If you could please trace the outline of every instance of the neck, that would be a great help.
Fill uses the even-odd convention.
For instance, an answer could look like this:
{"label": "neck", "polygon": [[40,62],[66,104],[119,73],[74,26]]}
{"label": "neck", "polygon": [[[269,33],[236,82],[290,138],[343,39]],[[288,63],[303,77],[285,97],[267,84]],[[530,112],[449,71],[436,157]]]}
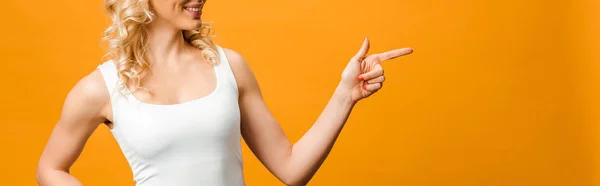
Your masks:
{"label": "neck", "polygon": [[178,62],[181,55],[179,55],[189,48],[187,43],[184,39],[182,31],[163,21],[157,19],[151,23],[148,27],[148,32],[149,36],[148,41],[148,47],[146,55],[147,59],[151,65],[165,65],[174,64]]}

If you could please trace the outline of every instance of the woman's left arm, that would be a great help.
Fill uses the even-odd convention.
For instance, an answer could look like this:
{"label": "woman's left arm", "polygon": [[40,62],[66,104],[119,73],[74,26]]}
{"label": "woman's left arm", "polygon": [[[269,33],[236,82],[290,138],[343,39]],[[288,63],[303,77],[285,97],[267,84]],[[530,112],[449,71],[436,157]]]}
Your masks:
{"label": "woman's left arm", "polygon": [[369,48],[369,41],[365,39],[362,48],[350,61],[342,74],[342,79],[321,115],[309,130],[303,135],[299,141],[292,145],[280,126],[270,112],[263,100],[260,88],[252,71],[243,58],[238,53],[225,48],[225,53],[230,62],[233,71],[235,75],[239,90],[239,103],[241,115],[241,124],[242,136],[251,150],[270,172],[287,185],[306,185],[326,158],[343,127],[352,109],[356,102],[371,95],[380,89],[384,80],[383,71],[380,62],[411,53],[413,49],[405,48],[378,54],[371,55],[365,58]]}

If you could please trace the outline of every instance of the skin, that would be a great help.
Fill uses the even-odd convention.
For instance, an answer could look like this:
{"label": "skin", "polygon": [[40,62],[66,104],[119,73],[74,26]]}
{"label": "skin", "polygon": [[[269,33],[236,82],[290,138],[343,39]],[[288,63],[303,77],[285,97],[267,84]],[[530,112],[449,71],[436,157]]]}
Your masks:
{"label": "skin", "polygon": [[[231,49],[224,50],[237,81],[239,93],[239,104],[241,112],[241,134],[251,150],[270,172],[287,185],[306,185],[326,158],[340,133],[348,117],[356,103],[380,90],[385,79],[381,62],[411,53],[412,49],[404,48],[367,56],[369,41],[365,39],[362,46],[356,55],[352,57],[343,71],[340,82],[324,110],[313,125],[300,140],[292,144],[263,101],[260,88],[252,71],[242,56]],[[198,51],[182,39],[181,30],[190,30],[199,28],[201,21],[184,11],[183,6],[196,1],[182,0],[150,0],[156,19],[148,26],[150,34],[149,49],[146,56],[154,69],[144,84],[153,90],[153,95],[139,90],[133,94],[141,101],[154,104],[175,104],[199,98],[209,94],[216,86],[215,72],[210,64],[203,60]],[[108,91],[100,71],[96,70],[81,79],[72,89],[66,97],[60,118],[54,128],[38,163],[37,176],[38,183],[43,186],[78,186],[82,184],[70,174],[69,170],[81,153],[87,140],[99,125],[103,123],[112,128],[112,111]]]}

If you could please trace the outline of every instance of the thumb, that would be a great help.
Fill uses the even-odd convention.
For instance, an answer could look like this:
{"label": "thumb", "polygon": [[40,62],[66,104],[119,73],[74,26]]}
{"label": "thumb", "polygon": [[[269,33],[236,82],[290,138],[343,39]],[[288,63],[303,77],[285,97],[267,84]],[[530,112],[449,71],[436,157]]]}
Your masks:
{"label": "thumb", "polygon": [[365,56],[367,53],[370,47],[370,43],[368,39],[369,38],[365,38],[363,42],[362,46],[358,52],[353,58],[353,60],[360,62]]}

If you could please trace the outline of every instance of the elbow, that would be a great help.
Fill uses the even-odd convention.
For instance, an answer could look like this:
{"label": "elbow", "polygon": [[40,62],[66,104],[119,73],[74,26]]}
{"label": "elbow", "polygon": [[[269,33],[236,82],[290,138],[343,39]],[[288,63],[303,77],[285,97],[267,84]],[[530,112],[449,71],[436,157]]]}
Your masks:
{"label": "elbow", "polygon": [[40,185],[44,185],[45,179],[46,178],[48,174],[52,174],[50,173],[52,169],[47,166],[38,165],[36,169],[36,180],[39,186]]}
{"label": "elbow", "polygon": [[48,179],[52,173],[55,169],[51,168],[52,167],[41,165],[41,164],[37,166],[36,171],[36,180],[38,184],[38,185],[42,185],[48,184],[45,182],[48,182]]}
{"label": "elbow", "polygon": [[285,178],[281,179],[282,182],[287,186],[306,186],[308,183],[310,179],[311,178],[303,178],[299,176],[292,176]]}
{"label": "elbow", "polygon": [[288,180],[290,181],[286,180],[282,182],[287,186],[304,186],[308,183],[303,181]]}
{"label": "elbow", "polygon": [[283,170],[287,170],[279,173],[281,174],[277,174],[280,181],[287,186],[306,186],[310,181],[316,173],[316,169],[311,169],[307,170],[306,171],[304,167],[287,167],[287,168]]}
{"label": "elbow", "polygon": [[43,179],[42,179],[45,173],[45,171],[42,167],[38,165],[37,169],[36,170],[36,180],[38,184],[38,185],[42,185],[43,181]]}

